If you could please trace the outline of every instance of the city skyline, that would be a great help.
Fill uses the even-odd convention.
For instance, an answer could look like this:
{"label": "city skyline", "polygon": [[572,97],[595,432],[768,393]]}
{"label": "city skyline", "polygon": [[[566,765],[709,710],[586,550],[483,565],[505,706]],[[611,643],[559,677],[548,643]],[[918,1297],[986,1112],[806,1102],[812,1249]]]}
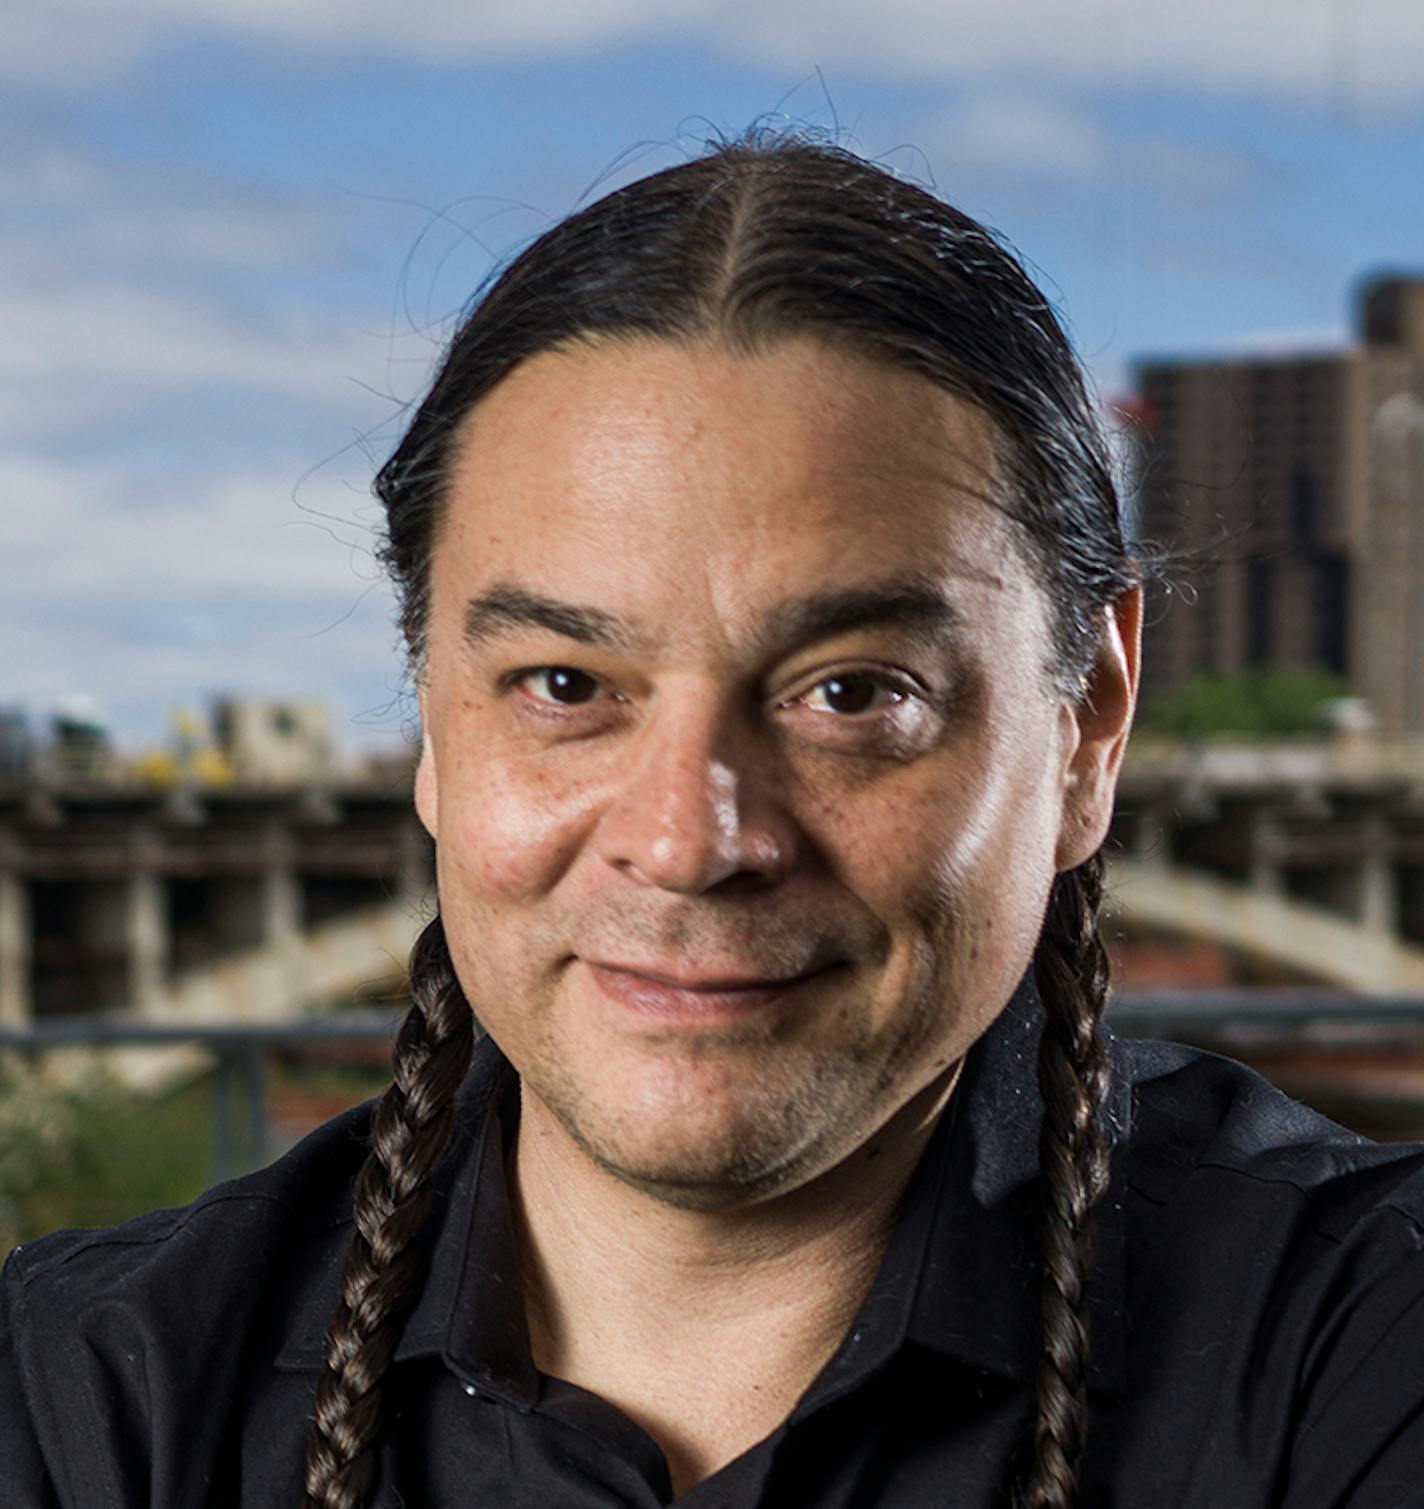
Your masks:
{"label": "city skyline", "polygon": [[289,15],[251,3],[126,6],[22,1],[0,70],[0,155],[8,188],[0,314],[0,469],[6,548],[0,555],[0,703],[22,702],[39,718],[68,697],[90,695],[123,743],[159,738],[172,708],[220,694],[323,697],[334,705],[339,742],[357,748],[396,743],[410,723],[388,593],[375,566],[369,476],[424,382],[449,321],[497,259],[592,193],[695,151],[706,136],[764,119],[819,128],[939,189],[1007,234],[1057,303],[1103,396],[1117,395],[1138,359],[1345,344],[1355,281],[1380,267],[1424,267],[1424,204],[1407,190],[1424,155],[1424,17],[1403,4],[1108,4],[1088,6],[893,3],[871,14],[851,5],[687,6],[675,22],[630,0],[544,8],[427,6],[411,14],[311,5]]}

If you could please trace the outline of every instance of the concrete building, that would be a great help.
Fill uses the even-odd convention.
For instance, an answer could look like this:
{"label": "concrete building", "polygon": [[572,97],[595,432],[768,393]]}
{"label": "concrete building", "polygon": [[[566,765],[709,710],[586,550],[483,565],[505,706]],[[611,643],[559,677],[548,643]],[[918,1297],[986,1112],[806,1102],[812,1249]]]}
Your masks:
{"label": "concrete building", "polygon": [[1138,413],[1142,428],[1137,506],[1138,534],[1171,550],[1174,591],[1151,617],[1144,671],[1148,690],[1173,688],[1197,673],[1229,673],[1252,667],[1316,667],[1341,673],[1369,704],[1382,734],[1424,733],[1424,277],[1379,276],[1360,288],[1356,343],[1346,350],[1216,360],[1147,362],[1138,367]]}
{"label": "concrete building", "polygon": [[331,734],[329,708],[321,701],[277,701],[254,698],[224,698],[214,703],[213,720],[217,748],[240,784],[296,786],[331,778],[341,773]]}
{"label": "concrete building", "polygon": [[23,709],[17,706],[0,706],[0,780],[22,778],[32,772],[35,756],[35,743],[31,733],[29,720]]}

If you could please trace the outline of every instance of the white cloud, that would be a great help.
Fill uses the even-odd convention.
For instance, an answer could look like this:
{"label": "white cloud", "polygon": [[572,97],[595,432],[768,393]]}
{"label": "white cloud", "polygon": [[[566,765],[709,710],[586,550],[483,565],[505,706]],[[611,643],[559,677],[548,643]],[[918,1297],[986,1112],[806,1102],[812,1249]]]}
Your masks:
{"label": "white cloud", "polygon": [[[347,719],[388,702],[400,676],[391,594],[373,557],[375,508],[364,492],[364,470],[356,464],[332,466],[301,482],[297,466],[244,473],[140,475],[129,464],[14,456],[0,460],[0,510],[6,521],[7,548],[0,556],[0,642],[8,646],[2,696],[43,713],[68,693],[92,693],[124,715],[119,732],[129,743],[161,740],[166,709],[217,689],[330,697]],[[389,743],[399,731],[399,715],[374,731]]]}
{"label": "white cloud", "polygon": [[[0,356],[0,445],[62,444],[68,439],[81,442],[99,429],[142,420],[167,406],[171,416],[190,411],[195,389],[233,389],[227,431],[232,432],[252,416],[284,406],[289,417],[307,413],[313,424],[342,422],[342,434],[384,423],[397,404],[378,395],[395,388],[403,399],[420,389],[436,349],[426,334],[380,335],[363,328],[356,315],[275,310],[257,316],[227,306],[210,294],[179,290],[164,292],[113,279],[95,283],[49,280],[40,288],[0,284],[0,326],[6,337]],[[328,444],[330,430],[313,428],[314,444]]]}
{"label": "white cloud", "polygon": [[[141,259],[149,275],[178,267],[206,274],[226,268],[257,268],[331,259],[341,244],[330,204],[245,185],[242,181],[168,160],[160,167],[121,158],[109,160],[31,131],[0,135],[0,175],[9,201],[24,206],[32,244],[37,232],[44,234],[42,266],[52,269],[56,246],[99,267]],[[19,226],[7,226],[3,248],[7,272],[13,272],[27,242]]]}
{"label": "white cloud", "polygon": [[1045,91],[1033,94],[1007,91],[970,93],[948,112],[921,124],[912,137],[947,175],[966,170],[981,170],[1027,180],[1050,179],[1057,188],[1067,183],[1098,185],[1113,183],[1152,188],[1179,201],[1195,202],[1231,191],[1243,182],[1247,171],[1241,155],[1206,151],[1167,138],[1127,135],[1108,126],[1085,109]]}
{"label": "white cloud", "polygon": [[206,32],[331,54],[400,54],[437,63],[549,55],[677,34],[757,63],[803,70],[811,66],[893,76],[981,82],[987,77],[1013,76],[1099,88],[1124,83],[1261,93],[1314,102],[1420,110],[1424,60],[1424,9],[1414,0],[1373,0],[1369,6],[1331,0],[1012,0],[856,0],[688,0],[674,8],[655,0],[482,0],[435,0],[413,7],[357,0],[116,0],[11,0],[2,68],[13,76],[71,86],[76,79],[123,75],[175,37]]}
{"label": "white cloud", "polygon": [[[1048,172],[1080,179],[1099,179],[1110,156],[1106,134],[1088,118],[1066,106],[1041,98],[1004,94],[974,96],[932,130],[931,139],[943,142],[942,161],[996,170]],[[925,140],[924,133],[916,132],[916,140]],[[937,162],[942,154],[932,153]]]}
{"label": "white cloud", "polygon": [[58,600],[110,603],[121,598],[218,600],[253,588],[327,601],[347,599],[379,576],[372,555],[375,506],[364,490],[364,467],[353,456],[303,477],[300,465],[206,476],[201,470],[137,468],[127,459],[78,462],[64,458],[13,455],[0,460],[0,499],[4,500],[7,546],[0,569],[4,598],[46,593]]}
{"label": "white cloud", "polygon": [[0,227],[0,331],[0,445],[60,444],[203,389],[228,389],[248,402],[332,415],[366,426],[386,418],[394,406],[358,392],[359,385],[408,397],[421,386],[437,346],[431,334],[414,332],[375,312],[348,307],[330,291],[330,269],[339,266],[353,232],[350,202],[258,192],[218,176],[109,161],[62,146],[14,138],[0,141],[0,174],[25,212]]}
{"label": "white cloud", "polygon": [[746,50],[789,62],[805,56],[808,37],[827,51],[823,61],[846,62],[911,76],[944,75],[971,83],[986,77],[1024,77],[1092,87],[1173,85],[1336,101],[1343,90],[1357,92],[1362,99],[1419,109],[1424,68],[1424,11],[1412,0],[1375,0],[1369,7],[1318,0],[1075,0],[893,0],[873,8],[848,0],[827,0],[816,5],[764,6],[745,4],[719,13]]}
{"label": "white cloud", "polygon": [[1267,327],[1249,330],[1227,337],[1215,344],[1218,351],[1228,355],[1239,355],[1264,359],[1295,358],[1307,355],[1339,355],[1351,345],[1351,333],[1342,322],[1334,325],[1283,327]]}
{"label": "white cloud", "polygon": [[[388,424],[398,407],[381,392],[418,392],[436,349],[430,335],[392,332],[392,318],[345,306],[329,275],[350,230],[339,218],[349,207],[261,197],[238,183],[105,160],[67,147],[13,139],[0,143],[0,171],[27,209],[0,231],[0,536],[0,644],[5,645],[0,697],[44,712],[66,693],[91,692],[113,711],[127,742],[161,739],[166,708],[216,689],[332,698],[347,718],[387,706],[400,679],[390,596],[374,561],[369,458],[349,437]],[[399,708],[390,719],[347,731],[349,742],[393,741],[401,729]]]}
{"label": "white cloud", "polygon": [[268,328],[224,311],[215,301],[185,294],[169,295],[124,283],[98,283],[79,289],[47,287],[33,291],[0,289],[0,322],[6,330],[5,370],[23,384],[81,373],[100,381],[122,378],[126,383],[179,385],[201,381],[249,385],[286,393],[307,393],[337,370],[358,364],[358,342],[341,329],[345,322],[275,316]]}

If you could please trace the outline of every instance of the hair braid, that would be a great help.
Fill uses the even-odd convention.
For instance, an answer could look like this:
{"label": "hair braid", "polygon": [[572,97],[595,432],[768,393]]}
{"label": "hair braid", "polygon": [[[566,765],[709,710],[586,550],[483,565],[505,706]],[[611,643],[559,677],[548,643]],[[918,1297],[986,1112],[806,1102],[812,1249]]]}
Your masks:
{"label": "hair braid", "polygon": [[431,1204],[433,1173],[450,1136],[455,1094],[469,1067],[474,1043],[474,1018],[456,979],[439,916],[423,930],[410,955],[410,987],[414,1005],[399,1029],[392,1055],[394,1078],[374,1112],[371,1135],[372,1150],[356,1178],[355,1229],[346,1256],[342,1296],[327,1332],[327,1366],[316,1390],[315,1425],[305,1465],[305,1509],[356,1509],[363,1501],[375,1470],[372,1444],[378,1421],[382,1380],[399,1339],[403,1312],[413,1297],[420,1263],[418,1236]]}
{"label": "hair braid", "polygon": [[1033,1472],[1025,1509],[1072,1509],[1087,1421],[1085,1375],[1088,1352],[1086,1282],[1092,1255],[1091,1209],[1108,1184],[1108,1145],[1099,1119],[1109,1085],[1108,1059],[1100,1024],[1107,997],[1108,963],[1096,922],[1103,889],[1103,858],[1101,850],[1079,867],[1056,876],[1034,964],[1035,981],[1046,1013],[1037,1067],[1045,1109],[1040,1138],[1040,1164],[1043,1186],[1040,1236],[1043,1266],[1040,1305],[1044,1350],[1038,1378]]}

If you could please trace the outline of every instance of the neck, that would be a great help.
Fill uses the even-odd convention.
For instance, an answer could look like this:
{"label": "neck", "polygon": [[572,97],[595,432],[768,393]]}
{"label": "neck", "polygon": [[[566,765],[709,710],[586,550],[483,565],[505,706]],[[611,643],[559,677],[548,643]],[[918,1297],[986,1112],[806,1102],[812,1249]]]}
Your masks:
{"label": "neck", "polygon": [[957,1073],[927,1089],[842,1162],[796,1189],[720,1210],[689,1209],[669,1204],[623,1182],[587,1157],[537,1099],[526,1092],[512,1178],[531,1342],[537,1368],[597,1393],[642,1425],[665,1451],[675,1490],[681,1493],[767,1435],[787,1414],[838,1346],[865,1297],[884,1254],[903,1193],[953,1087]]}

